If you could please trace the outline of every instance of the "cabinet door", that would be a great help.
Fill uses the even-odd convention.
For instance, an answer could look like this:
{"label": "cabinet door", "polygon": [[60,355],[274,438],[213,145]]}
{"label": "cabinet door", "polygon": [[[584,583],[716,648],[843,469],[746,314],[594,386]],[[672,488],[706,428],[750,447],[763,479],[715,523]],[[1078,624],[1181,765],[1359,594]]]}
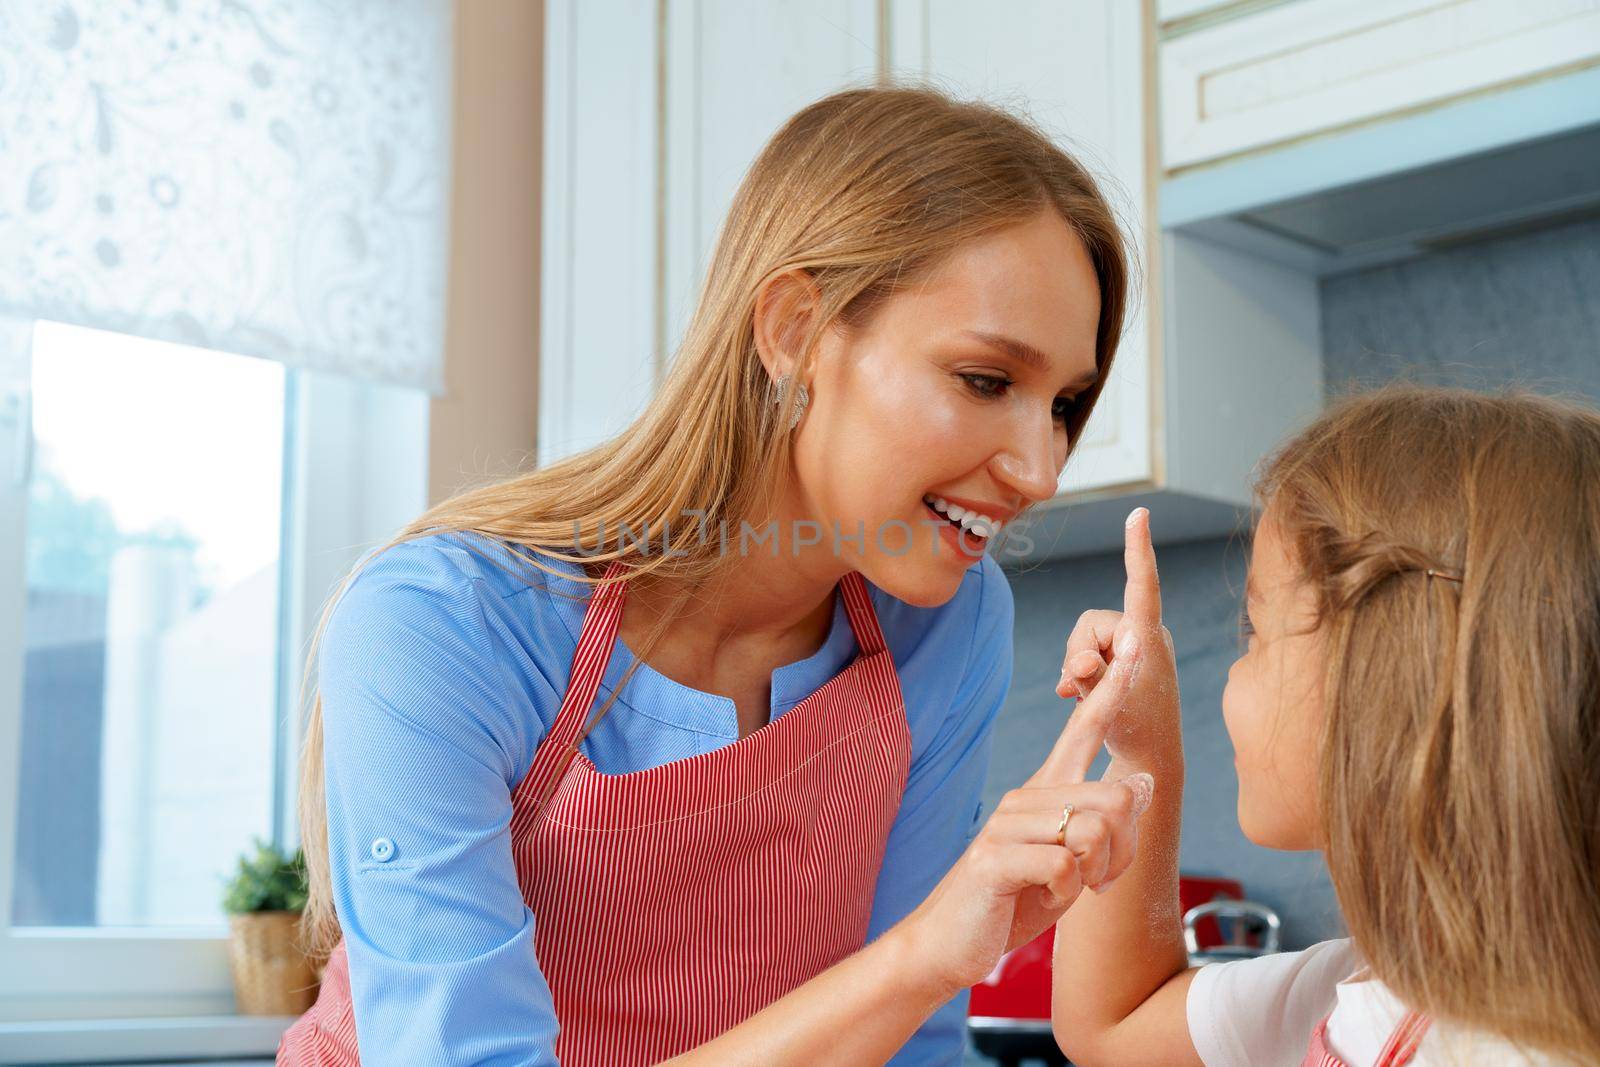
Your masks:
{"label": "cabinet door", "polygon": [[879,5],[873,0],[671,0],[600,4],[550,0],[547,6],[539,459],[546,464],[612,436],[630,423],[654,393],[697,299],[716,234],[743,173],[772,133],[804,104],[848,84],[872,84],[878,75]]}
{"label": "cabinet door", "polygon": [[[1003,4],[975,4],[958,0],[890,0],[888,42],[891,65],[896,74],[925,78],[958,95],[978,97],[1028,114],[1100,179],[1133,245],[1139,279],[1149,276],[1143,253],[1148,204],[1143,5],[1123,0],[1016,0]],[[1143,292],[1135,293],[1123,341],[1103,397],[1060,483],[1064,492],[1100,489],[1152,480],[1151,358],[1144,309],[1151,302]]]}
{"label": "cabinet door", "polygon": [[[1139,245],[1146,215],[1141,5],[1108,0],[1066,5],[1039,0],[995,6],[901,0],[817,0],[803,4],[774,0],[665,0],[661,19],[650,4],[600,5],[550,0],[548,24],[540,458],[544,463],[615,434],[639,412],[679,343],[700,291],[717,233],[739,181],[767,139],[794,111],[837,88],[874,83],[886,61],[963,94],[990,96],[1031,111],[1098,174]],[[1149,355],[1143,316],[1133,314],[1109,387],[1062,484],[1070,488],[1099,488],[1151,479]]]}
{"label": "cabinet door", "polygon": [[629,424],[652,395],[656,384],[655,330],[659,301],[656,261],[658,205],[658,20],[653,3],[583,3],[578,0],[549,0],[547,5],[542,204],[539,461],[542,466],[609,438]]}
{"label": "cabinet door", "polygon": [[666,0],[665,322],[661,348],[670,356],[682,338],[702,285],[717,233],[743,175],[766,142],[789,117],[814,100],[846,86],[874,84],[878,73],[878,4],[870,0]]}
{"label": "cabinet door", "polygon": [[1600,4],[1592,0],[1302,0],[1244,14],[1175,38],[1161,45],[1163,165],[1170,172],[1332,130],[1395,115],[1600,60]]}

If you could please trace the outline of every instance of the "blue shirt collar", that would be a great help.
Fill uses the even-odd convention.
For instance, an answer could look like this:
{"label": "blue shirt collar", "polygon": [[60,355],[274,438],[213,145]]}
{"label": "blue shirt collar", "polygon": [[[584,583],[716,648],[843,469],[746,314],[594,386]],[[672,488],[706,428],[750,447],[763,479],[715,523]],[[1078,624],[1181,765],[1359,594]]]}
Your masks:
{"label": "blue shirt collar", "polygon": [[[677,727],[726,738],[739,736],[735,702],[731,698],[694,689],[675,681],[641,662],[617,702],[631,711]],[[841,596],[835,590],[831,625],[822,646],[810,657],[777,667],[771,675],[770,719],[776,719],[842,671],[856,654],[856,640]],[[576,649],[587,605],[585,598],[592,587],[580,582],[551,577],[550,586],[559,594],[548,598],[565,625]],[[601,701],[613,692],[637,657],[620,638],[616,641],[601,685]],[[544,562],[577,575],[578,565],[545,558]]]}

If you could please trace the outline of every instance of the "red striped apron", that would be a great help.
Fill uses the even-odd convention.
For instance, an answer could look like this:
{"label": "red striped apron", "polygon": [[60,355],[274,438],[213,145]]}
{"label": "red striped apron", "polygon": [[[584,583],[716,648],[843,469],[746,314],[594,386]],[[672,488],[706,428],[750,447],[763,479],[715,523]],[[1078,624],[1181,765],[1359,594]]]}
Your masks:
{"label": "red striped apron", "polygon": [[[577,745],[611,655],[625,597],[626,581],[610,581],[590,598],[561,711],[513,796],[512,847],[520,888],[535,917],[535,948],[561,1024],[555,1050],[563,1067],[651,1064],[703,1044],[864,945],[877,877],[909,771],[911,743],[899,682],[863,578],[852,571],[838,585],[861,655],[798,705],[750,735],[710,752],[629,774],[601,774]],[[284,1036],[277,1063],[352,1066],[358,1063],[345,946],[341,941],[330,959],[318,1001]],[[605,578],[620,579],[627,569],[614,561]]]}
{"label": "red striped apron", "polygon": [[[1404,1016],[1390,1035],[1372,1067],[1401,1067],[1412,1060],[1430,1024],[1430,1019],[1412,1010]],[[1326,1035],[1328,1020],[1326,1016],[1313,1033],[1302,1067],[1348,1067],[1327,1045]]]}

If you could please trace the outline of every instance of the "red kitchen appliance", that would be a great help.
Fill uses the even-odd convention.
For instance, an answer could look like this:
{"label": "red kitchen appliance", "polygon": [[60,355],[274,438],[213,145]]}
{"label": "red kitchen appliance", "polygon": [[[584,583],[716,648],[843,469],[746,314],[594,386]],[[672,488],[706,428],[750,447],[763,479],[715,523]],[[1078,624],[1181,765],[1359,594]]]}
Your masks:
{"label": "red kitchen appliance", "polygon": [[[1006,1067],[1014,1067],[1024,1058],[1037,1058],[1051,1064],[1068,1063],[1054,1040],[1050,1020],[1051,975],[1054,932],[1053,925],[1037,938],[1005,955],[987,978],[971,989],[968,1026],[975,1049]],[[1279,944],[1279,917],[1269,908],[1243,899],[1242,887],[1236,880],[1181,876],[1178,896],[1184,913],[1185,937],[1192,964],[1276,952]],[[1232,920],[1226,937],[1219,919]]]}

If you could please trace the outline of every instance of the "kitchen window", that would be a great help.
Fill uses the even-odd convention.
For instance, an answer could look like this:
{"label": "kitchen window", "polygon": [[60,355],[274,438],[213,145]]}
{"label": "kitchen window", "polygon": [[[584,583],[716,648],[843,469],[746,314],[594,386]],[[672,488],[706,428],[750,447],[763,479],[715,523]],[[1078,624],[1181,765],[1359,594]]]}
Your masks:
{"label": "kitchen window", "polygon": [[16,787],[0,793],[0,1021],[223,1014],[233,1011],[221,898],[224,880],[255,836],[294,847],[300,680],[308,638],[337,579],[362,553],[425,507],[427,392],[295,368],[278,362],[41,320],[11,324],[0,338],[0,780]]}
{"label": "kitchen window", "polygon": [[217,888],[251,835],[273,837],[273,753],[280,599],[285,367],[266,361],[41,321],[34,330],[32,408],[33,437],[24,539],[25,597],[16,845],[10,921],[14,927],[153,927],[222,924]]}

